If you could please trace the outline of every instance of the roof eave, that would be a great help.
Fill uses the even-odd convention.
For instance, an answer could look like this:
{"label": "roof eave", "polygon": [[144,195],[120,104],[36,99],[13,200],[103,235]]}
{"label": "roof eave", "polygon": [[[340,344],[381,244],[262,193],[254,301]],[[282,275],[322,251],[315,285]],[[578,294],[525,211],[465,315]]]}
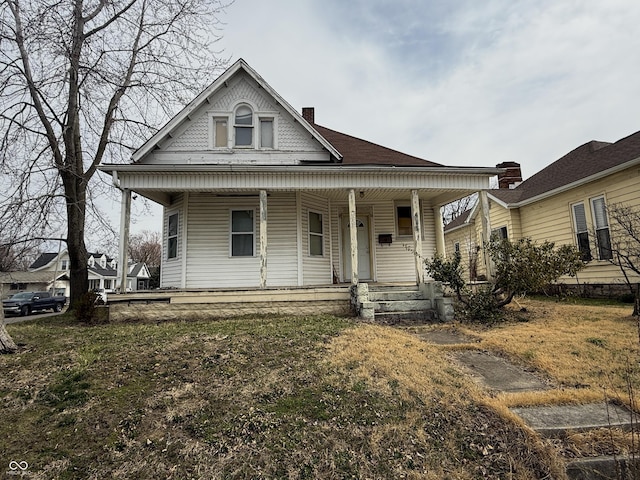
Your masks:
{"label": "roof eave", "polygon": [[570,190],[588,183],[599,180],[613,174],[617,173],[626,169],[640,164],[640,156],[630,161],[615,166],[592,175],[551,190],[523,200],[518,202],[509,203],[505,202],[494,196],[489,192],[489,194],[494,200],[505,208],[513,209],[523,207]]}

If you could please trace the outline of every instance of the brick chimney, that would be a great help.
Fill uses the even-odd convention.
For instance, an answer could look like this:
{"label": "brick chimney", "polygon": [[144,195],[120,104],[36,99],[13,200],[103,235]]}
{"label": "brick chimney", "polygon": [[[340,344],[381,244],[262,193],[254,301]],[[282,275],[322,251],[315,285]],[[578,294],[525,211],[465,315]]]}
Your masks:
{"label": "brick chimney", "polygon": [[305,120],[311,124],[315,124],[315,116],[314,107],[303,107],[302,110],[302,115]]}
{"label": "brick chimney", "polygon": [[498,183],[500,189],[504,189],[515,188],[518,184],[522,182],[522,176],[520,164],[516,162],[504,162],[495,166],[498,168],[505,168],[506,172],[498,175]]}

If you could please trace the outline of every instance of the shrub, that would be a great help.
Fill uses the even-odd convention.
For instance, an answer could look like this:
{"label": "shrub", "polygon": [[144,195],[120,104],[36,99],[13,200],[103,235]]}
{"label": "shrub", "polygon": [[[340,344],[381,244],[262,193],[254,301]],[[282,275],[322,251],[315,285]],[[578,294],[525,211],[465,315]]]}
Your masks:
{"label": "shrub", "polygon": [[97,307],[101,299],[99,295],[95,292],[91,291],[86,293],[77,301],[73,304],[73,311],[76,321],[91,324],[105,323],[105,317]]}

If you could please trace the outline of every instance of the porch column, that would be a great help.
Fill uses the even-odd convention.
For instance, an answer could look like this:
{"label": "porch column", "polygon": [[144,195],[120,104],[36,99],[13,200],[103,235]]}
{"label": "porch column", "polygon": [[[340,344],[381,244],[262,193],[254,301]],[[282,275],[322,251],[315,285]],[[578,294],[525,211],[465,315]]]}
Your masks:
{"label": "porch column", "polygon": [[436,254],[442,257],[446,256],[445,255],[445,250],[444,227],[443,220],[441,212],[441,206],[437,206],[433,208],[434,219],[435,221],[436,247]]}
{"label": "porch column", "polygon": [[119,249],[119,259],[118,264],[120,283],[120,293],[126,293],[127,284],[128,262],[128,245],[130,224],[131,206],[131,191],[128,189],[122,189],[121,214]]}
{"label": "porch column", "polygon": [[487,253],[486,248],[490,242],[491,227],[489,210],[490,210],[487,192],[483,190],[479,192],[480,210],[482,229],[482,237],[483,257],[486,271],[487,279],[491,280],[493,277],[493,267],[489,256]]}
{"label": "porch column", "polygon": [[359,281],[358,274],[358,254],[357,227],[355,193],[355,189],[350,189],[348,197],[349,209],[350,250],[351,256],[351,281],[352,285],[358,285]]}
{"label": "porch column", "polygon": [[260,288],[265,288],[267,283],[267,192],[264,190],[260,190],[260,235],[259,239],[260,249]]}
{"label": "porch column", "polygon": [[424,276],[423,257],[422,244],[421,213],[418,192],[417,190],[412,190],[411,205],[412,223],[414,246],[414,257],[416,273],[416,281],[418,285],[424,284]]}

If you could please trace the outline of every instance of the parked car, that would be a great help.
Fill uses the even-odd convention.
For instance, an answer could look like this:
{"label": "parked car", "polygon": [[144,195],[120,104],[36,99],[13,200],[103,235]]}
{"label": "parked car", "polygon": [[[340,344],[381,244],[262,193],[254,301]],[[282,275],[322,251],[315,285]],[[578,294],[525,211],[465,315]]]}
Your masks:
{"label": "parked car", "polygon": [[51,310],[55,312],[60,312],[68,300],[65,296],[51,296],[49,292],[21,292],[14,295],[10,298],[2,301],[4,314],[13,314],[25,316],[38,311],[47,310]]}

